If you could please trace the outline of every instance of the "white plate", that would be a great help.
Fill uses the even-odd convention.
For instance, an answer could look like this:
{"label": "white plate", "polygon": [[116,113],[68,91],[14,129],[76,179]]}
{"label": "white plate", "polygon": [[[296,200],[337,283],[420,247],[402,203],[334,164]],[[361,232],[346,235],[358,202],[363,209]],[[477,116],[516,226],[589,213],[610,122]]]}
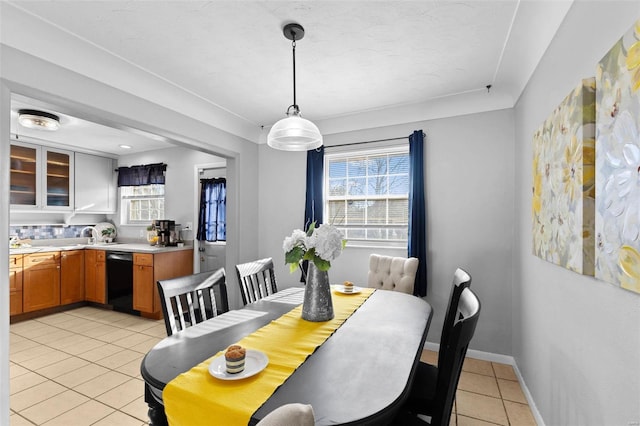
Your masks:
{"label": "white plate", "polygon": [[108,222],[100,222],[102,223],[98,223],[93,227],[96,231],[97,235],[97,240],[101,242],[104,242],[104,238],[106,238],[107,237],[102,235],[102,231],[108,228],[114,229],[113,230],[113,234],[112,232],[111,238],[116,238],[117,234],[116,233],[116,229],[114,225]]}
{"label": "white plate", "polygon": [[345,291],[344,286],[345,285],[335,285],[334,287],[337,292],[344,294],[356,294],[361,292],[361,287],[355,286],[353,286],[353,291],[349,292]]}
{"label": "white plate", "polygon": [[245,368],[242,372],[233,374],[227,373],[226,368],[226,362],[224,354],[221,355],[215,358],[210,362],[208,370],[211,375],[222,380],[238,380],[250,377],[262,371],[268,364],[268,356],[259,350],[246,349]]}

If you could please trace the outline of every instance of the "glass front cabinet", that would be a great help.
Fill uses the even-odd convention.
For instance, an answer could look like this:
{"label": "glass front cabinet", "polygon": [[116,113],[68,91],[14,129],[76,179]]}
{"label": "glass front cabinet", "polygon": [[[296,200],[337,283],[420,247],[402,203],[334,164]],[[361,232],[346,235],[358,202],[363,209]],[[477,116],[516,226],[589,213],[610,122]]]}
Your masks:
{"label": "glass front cabinet", "polygon": [[41,146],[12,142],[10,153],[10,200],[11,208],[15,210],[22,210],[39,209],[69,211],[73,210],[73,192],[74,182],[73,169],[73,152]]}

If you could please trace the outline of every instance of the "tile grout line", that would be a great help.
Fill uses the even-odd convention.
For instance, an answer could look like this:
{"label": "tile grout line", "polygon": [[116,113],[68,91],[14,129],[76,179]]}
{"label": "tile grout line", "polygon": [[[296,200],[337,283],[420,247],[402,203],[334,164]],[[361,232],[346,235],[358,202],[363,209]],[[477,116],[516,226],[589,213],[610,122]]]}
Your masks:
{"label": "tile grout line", "polygon": [[511,419],[509,418],[509,414],[507,410],[503,394],[502,395],[502,390],[500,387],[498,379],[493,362],[491,364],[492,369],[494,372],[496,383],[500,397],[503,409],[504,410],[508,425],[511,426]]}
{"label": "tile grout line", "polygon": [[[47,422],[51,421],[80,406],[90,401],[94,401],[107,407],[113,410],[113,411],[92,424],[99,422],[116,412],[119,412],[137,422],[140,421],[144,424],[148,423],[148,419],[140,419],[120,409],[136,401],[136,398],[119,408],[113,406],[98,400],[96,398],[122,385],[118,385],[98,395],[91,397],[65,385],[56,380],[58,378],[49,378],[35,370],[26,367],[15,361],[10,361],[14,364],[28,371],[60,386],[66,390],[37,403],[28,406],[19,411],[11,409],[13,413],[32,424],[33,422],[20,413],[22,411],[55,397],[68,390],[87,398],[87,401],[75,407],[73,407],[47,420]],[[96,365],[108,370],[104,374],[111,372],[115,372],[123,375],[127,377],[127,381],[122,384],[134,379],[139,380],[137,376],[133,376],[119,371],[113,368],[107,367],[96,362],[81,357],[82,353],[78,354],[72,354],[62,349],[53,347],[48,344],[38,342],[32,337],[27,337],[22,335],[18,332],[14,332],[14,334],[24,339],[45,347],[85,361],[90,365]],[[137,331],[131,330],[125,327],[114,325],[111,323],[105,323],[104,320],[88,318],[78,315],[70,315],[78,318],[82,318],[88,321],[94,322],[97,326],[102,325],[108,325],[123,330],[129,331],[132,333],[139,334],[150,338],[161,339],[160,337],[143,332],[157,325],[150,319],[151,325],[141,331]],[[72,333],[76,336],[80,336],[99,341],[107,345],[113,345],[124,350],[129,348],[121,346],[114,342],[109,342],[102,340],[98,337],[93,337],[78,333]],[[54,324],[50,324],[36,319],[34,321],[43,325],[56,328],[60,330],[66,330]],[[134,350],[131,351],[144,355],[145,354]],[[112,356],[123,351],[119,351],[108,356]],[[40,368],[44,368],[57,363],[53,363]],[[34,386],[31,386],[23,390],[26,390]],[[87,383],[90,379],[82,383]],[[89,349],[85,353],[93,349]],[[119,365],[117,368],[123,367]],[[61,376],[68,373],[63,373]],[[59,321],[62,323],[66,321]]]}

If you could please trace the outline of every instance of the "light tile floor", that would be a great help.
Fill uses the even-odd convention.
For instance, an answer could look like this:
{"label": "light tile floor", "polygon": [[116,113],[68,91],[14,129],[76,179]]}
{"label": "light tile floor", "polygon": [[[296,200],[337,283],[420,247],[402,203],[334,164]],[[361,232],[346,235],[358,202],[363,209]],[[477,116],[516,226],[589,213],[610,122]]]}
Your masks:
{"label": "light tile floor", "polygon": [[[164,323],[88,306],[10,325],[10,426],[35,425],[58,426],[139,426],[148,424],[147,406],[144,400],[144,388],[139,369],[144,354],[166,335]],[[458,389],[456,402],[450,424],[460,426],[507,425],[527,426],[536,424],[511,366],[468,358],[464,365]],[[422,360],[436,364],[437,352],[424,351]]]}
{"label": "light tile floor", "polygon": [[[493,362],[485,361],[466,357],[460,378],[456,395],[456,399],[450,421],[450,426],[488,426],[493,425],[528,426],[535,426],[536,422],[530,409],[512,366]],[[420,360],[437,365],[437,352],[425,350]]]}
{"label": "light tile floor", "polygon": [[147,406],[144,400],[144,384],[140,374],[140,364],[145,353],[166,335],[164,322],[151,320],[116,312],[89,307],[84,307],[10,325],[10,426],[32,425],[61,426],[130,426],[148,425]]}

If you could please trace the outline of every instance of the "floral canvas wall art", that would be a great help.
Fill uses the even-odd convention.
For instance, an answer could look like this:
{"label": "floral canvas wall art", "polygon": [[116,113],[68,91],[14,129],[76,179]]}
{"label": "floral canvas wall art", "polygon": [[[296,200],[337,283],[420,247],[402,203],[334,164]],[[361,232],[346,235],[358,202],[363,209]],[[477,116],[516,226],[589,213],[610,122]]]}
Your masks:
{"label": "floral canvas wall art", "polygon": [[595,141],[595,79],[590,78],[584,80],[568,95],[534,134],[533,143],[533,193],[532,208],[533,230],[533,253],[543,259],[582,274],[593,275],[594,267]]}
{"label": "floral canvas wall art", "polygon": [[595,277],[640,294],[640,133],[639,129],[640,113],[640,19],[610,50],[597,65],[596,76],[596,111],[597,115],[596,144],[596,250]]}

